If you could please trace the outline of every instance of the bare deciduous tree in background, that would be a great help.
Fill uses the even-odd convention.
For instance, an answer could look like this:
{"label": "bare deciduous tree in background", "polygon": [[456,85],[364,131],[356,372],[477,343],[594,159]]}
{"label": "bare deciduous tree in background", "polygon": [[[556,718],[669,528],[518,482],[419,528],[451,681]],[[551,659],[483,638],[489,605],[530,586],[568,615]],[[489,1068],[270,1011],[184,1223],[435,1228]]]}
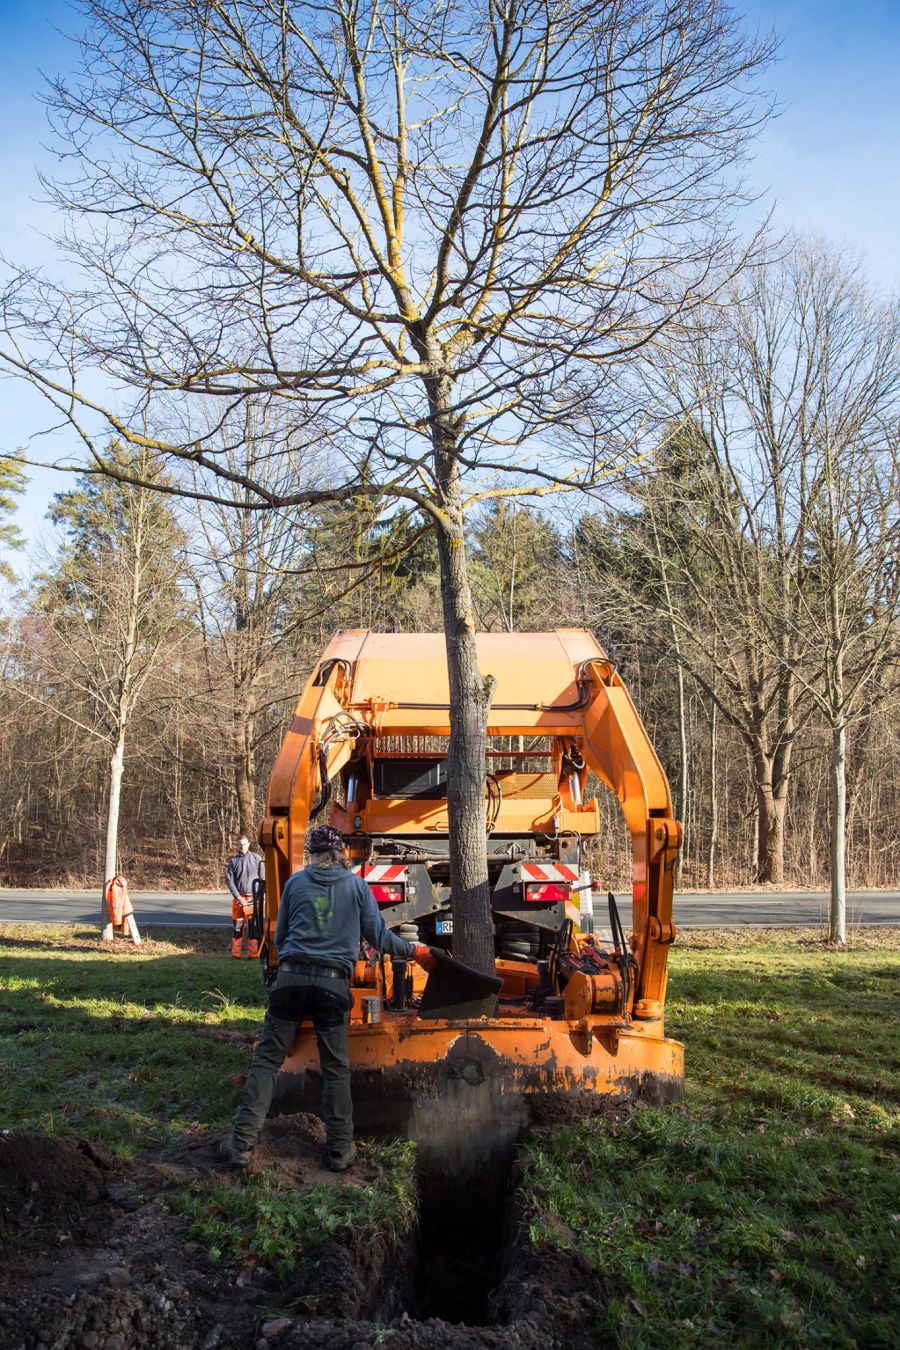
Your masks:
{"label": "bare deciduous tree in background", "polygon": [[[721,0],[553,0],[486,0],[482,3],[262,0],[158,0],[152,5],[87,0],[82,77],[53,86],[50,109],[74,170],[49,188],[70,222],[61,247],[80,277],[74,286],[21,277],[6,296],[3,366],[33,381],[82,436],[98,471],[121,475],[102,450],[108,432],[224,479],[223,502],[238,485],[251,505],[286,509],[366,496],[377,502],[406,499],[433,524],[438,544],[450,684],[449,807],[456,952],[473,966],[492,966],[485,844],[484,741],[490,682],[478,669],[464,538],[466,512],[487,497],[590,483],[633,438],[639,417],[616,393],[615,370],[719,286],[737,190],[732,167],[764,111],[751,86],[772,45],[750,41]],[[229,466],[219,436],[237,406],[248,401],[293,409],[295,438],[312,415],[342,449],[343,465],[327,484],[274,491],[261,476]],[[95,397],[97,371],[117,396]]]}
{"label": "bare deciduous tree in background", "polygon": [[900,652],[900,460],[898,456],[897,417],[900,410],[900,310],[874,299],[861,279],[859,265],[815,241],[805,241],[770,281],[768,296],[778,295],[789,310],[771,366],[779,371],[803,354],[811,369],[803,421],[810,509],[807,514],[806,567],[798,582],[799,620],[813,631],[812,660],[794,671],[824,715],[831,732],[830,787],[830,938],[840,944],[846,941],[847,732],[853,721],[870,713],[873,705],[897,690]]}
{"label": "bare deciduous tree in background", "polygon": [[694,340],[662,366],[661,407],[667,404],[680,421],[650,479],[632,490],[637,511],[628,508],[607,524],[617,543],[592,550],[603,585],[618,607],[646,624],[647,638],[685,670],[745,742],[752,763],[757,805],[757,880],[777,883],[783,880],[785,815],[797,736],[816,710],[824,715],[833,732],[831,810],[832,935],[842,942],[846,727],[897,660],[897,415],[900,392],[900,327],[895,309],[874,302],[847,264],[818,243],[793,238],[784,258],[763,264],[717,315],[707,315]]}
{"label": "bare deciduous tree in background", "polygon": [[[39,625],[43,639],[19,652],[13,688],[20,698],[71,724],[77,731],[104,744],[108,756],[107,767],[104,886],[117,874],[120,807],[126,746],[134,713],[167,657],[171,656],[186,617],[175,559],[183,541],[168,502],[152,488],[126,488],[110,480],[83,480],[80,486],[55,498],[50,515],[64,530],[59,559],[41,581]],[[117,464],[152,483],[160,478],[159,467],[147,453],[136,456],[118,447],[110,452]],[[41,666],[38,682],[23,678],[34,660]]]}
{"label": "bare deciduous tree in background", "polygon": [[207,660],[207,690],[217,704],[216,732],[230,747],[239,831],[253,840],[258,823],[256,760],[262,739],[271,736],[279,724],[266,716],[269,704],[282,705],[292,692],[292,682],[286,682],[281,659],[305,614],[299,577],[306,545],[304,526],[295,514],[275,509],[263,512],[248,510],[248,490],[237,481],[244,472],[276,491],[307,481],[312,472],[325,473],[324,454],[312,460],[293,454],[289,431],[271,426],[271,418],[255,414],[252,403],[242,408],[242,430],[225,445],[218,464],[235,475],[234,488],[210,481],[209,472],[195,468],[190,482],[199,499],[192,515],[191,544],[187,569],[196,598]]}

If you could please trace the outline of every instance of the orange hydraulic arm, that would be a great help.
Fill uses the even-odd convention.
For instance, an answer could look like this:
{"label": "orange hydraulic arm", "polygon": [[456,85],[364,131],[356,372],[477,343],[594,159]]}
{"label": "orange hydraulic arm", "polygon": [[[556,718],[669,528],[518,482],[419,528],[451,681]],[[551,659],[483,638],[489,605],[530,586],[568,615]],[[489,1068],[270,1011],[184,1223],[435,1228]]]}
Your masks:
{"label": "orange hydraulic arm", "polygon": [[677,935],[672,912],[675,861],[682,837],[681,824],[672,818],[671,795],[666,777],[625,687],[607,660],[589,661],[583,670],[591,692],[584,714],[584,758],[619,799],[632,839],[633,875],[632,945],[639,969],[635,1001],[644,1001],[644,1012],[652,1012],[651,1003],[663,1004],[666,985],[667,949]]}
{"label": "orange hydraulic arm", "polygon": [[[597,803],[582,800],[589,768],[618,798],[631,836],[633,859],[633,951],[638,967],[634,998],[635,1011],[648,1018],[659,1013],[665,996],[667,950],[676,933],[672,915],[674,861],[682,838],[665,776],[627,691],[592,635],[581,629],[534,634],[483,634],[478,637],[481,671],[497,680],[487,735],[551,737],[559,780],[552,778],[546,801],[529,801],[527,828],[541,833],[570,831],[587,838],[601,828]],[[334,803],[324,812],[327,785],[369,739],[449,735],[449,701],[444,640],[440,634],[378,634],[352,629],[335,637],[305,688],[274,767],[260,838],[266,854],[266,936],[271,939],[282,889],[288,877],[302,866],[305,834],[314,816],[348,829],[349,815]],[[446,829],[445,804],[416,802],[414,817],[409,803],[370,803],[378,832]],[[504,801],[495,829],[522,830],[523,804]],[[270,940],[268,961],[275,962]]]}

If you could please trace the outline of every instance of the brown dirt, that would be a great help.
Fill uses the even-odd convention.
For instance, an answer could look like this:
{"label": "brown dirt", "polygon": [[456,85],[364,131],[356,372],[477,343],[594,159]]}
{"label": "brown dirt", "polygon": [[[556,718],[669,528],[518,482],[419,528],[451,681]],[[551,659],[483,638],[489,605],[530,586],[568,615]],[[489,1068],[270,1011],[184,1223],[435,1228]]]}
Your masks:
{"label": "brown dirt", "polygon": [[207,1338],[217,1325],[236,1327],[241,1338],[232,1344],[255,1344],[252,1335],[257,1316],[243,1291],[232,1290],[233,1272],[216,1270],[199,1248],[184,1245],[184,1221],[171,1213],[153,1166],[128,1169],[97,1146],[84,1141],[29,1132],[0,1134],[0,1254],[5,1276],[0,1294],[0,1347],[93,1350],[165,1350],[228,1343]]}
{"label": "brown dirt", "polygon": [[[363,1350],[389,1340],[392,1350],[587,1350],[598,1345],[592,1312],[609,1291],[575,1250],[544,1252],[526,1245],[522,1223],[508,1217],[495,1287],[487,1295],[488,1325],[467,1326],[430,1317],[416,1321],[403,1308],[417,1305],[412,1285],[418,1265],[413,1243],[400,1252],[376,1235],[345,1232],[327,1243],[314,1267],[280,1284],[271,1273],[248,1262],[213,1262],[197,1244],[186,1240],[187,1220],[174,1213],[168,1198],[198,1177],[245,1184],[217,1160],[217,1140],[196,1136],[164,1159],[127,1166],[87,1141],[30,1132],[0,1134],[0,1260],[5,1274],[0,1295],[0,1350],[252,1350],[261,1345],[287,1350],[319,1345],[326,1350]],[[327,1182],[359,1187],[378,1177],[379,1166],[362,1158],[349,1172],[337,1177],[323,1169],[324,1127],[316,1117],[299,1115],[269,1121],[251,1164],[251,1175],[268,1171],[301,1189]]]}
{"label": "brown dirt", "polygon": [[103,1147],[86,1141],[53,1137],[32,1131],[18,1133],[3,1132],[0,1136],[0,1254],[6,1255],[5,1249],[16,1246],[20,1229],[36,1222],[66,1220],[76,1224],[90,1208],[100,1203],[105,1193],[108,1178],[115,1168],[114,1160]]}
{"label": "brown dirt", "polygon": [[[358,1162],[345,1174],[333,1174],[325,1164],[325,1129],[322,1121],[312,1114],[299,1113],[279,1116],[267,1121],[262,1138],[253,1152],[246,1174],[253,1177],[268,1174],[280,1182],[300,1188],[326,1184],[366,1185],[382,1173],[380,1166],[366,1160],[363,1145]],[[219,1136],[212,1138],[204,1132],[194,1137],[188,1137],[183,1144],[167,1153],[165,1160],[150,1165],[152,1171],[163,1182],[180,1183],[221,1173],[222,1163],[218,1153]]]}

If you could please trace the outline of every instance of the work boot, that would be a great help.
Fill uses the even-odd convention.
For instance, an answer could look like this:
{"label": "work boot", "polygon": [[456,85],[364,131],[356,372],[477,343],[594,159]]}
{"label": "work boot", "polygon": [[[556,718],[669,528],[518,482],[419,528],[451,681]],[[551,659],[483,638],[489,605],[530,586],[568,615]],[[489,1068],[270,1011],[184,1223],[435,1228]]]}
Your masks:
{"label": "work boot", "polygon": [[252,1147],[242,1147],[235,1142],[233,1133],[229,1132],[221,1141],[219,1147],[220,1156],[231,1166],[237,1168],[246,1168],[249,1164],[253,1151]]}
{"label": "work boot", "polygon": [[347,1149],[339,1153],[328,1152],[328,1165],[330,1171],[337,1172],[343,1172],[349,1169],[357,1157],[357,1151],[355,1143],[351,1142]]}

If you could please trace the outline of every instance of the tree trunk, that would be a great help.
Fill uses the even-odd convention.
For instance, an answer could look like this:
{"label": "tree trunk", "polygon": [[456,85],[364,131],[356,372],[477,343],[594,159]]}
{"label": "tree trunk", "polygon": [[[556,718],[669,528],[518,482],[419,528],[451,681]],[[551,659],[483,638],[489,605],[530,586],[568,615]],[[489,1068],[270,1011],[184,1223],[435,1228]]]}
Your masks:
{"label": "tree trunk", "polygon": [[842,946],[846,941],[846,727],[842,719],[832,726],[832,748],[830,768],[831,827],[830,832],[831,878],[830,917],[830,940]]}
{"label": "tree trunk", "polygon": [[[126,735],[131,709],[131,693],[138,636],[138,618],[141,602],[144,544],[143,515],[139,514],[134,532],[132,573],[125,619],[117,701],[117,712],[114,728],[115,742],[110,764],[104,872],[104,897],[106,884],[116,875],[118,868],[118,841],[120,802]],[[113,940],[112,926],[105,923],[102,937]]]}
{"label": "tree trunk", "polygon": [[456,958],[479,971],[492,972],[494,968],[493,929],[487,868],[485,780],[486,720],[491,692],[490,681],[483,680],[478,666],[474,626],[460,519],[456,531],[438,530],[442,597],[450,692],[450,732],[447,761],[450,883],[454,928],[453,951]]}
{"label": "tree trunk", "polygon": [[450,732],[447,764],[450,880],[454,957],[485,974],[495,971],[493,929],[487,866],[486,825],[486,723],[494,681],[483,679],[478,665],[474,617],[467,567],[459,467],[456,459],[451,384],[445,375],[428,381],[436,477],[441,515],[436,535],[440,561],[442,607],[448,667],[450,700]]}
{"label": "tree trunk", "polygon": [[710,715],[710,750],[709,773],[710,802],[709,840],[707,856],[707,886],[712,890],[715,880],[715,859],[718,836],[718,777],[717,754],[718,730],[718,704],[713,700]]}
{"label": "tree trunk", "polygon": [[[689,829],[687,815],[689,784],[688,747],[686,717],[684,671],[679,659],[676,666],[678,697],[679,746],[678,802],[677,813],[682,822],[683,842],[676,855],[674,885],[676,890],[680,890],[682,884],[684,861],[688,845]],[[676,653],[678,648],[676,640]]]}
{"label": "tree trunk", "polygon": [[761,883],[782,883],[784,878],[784,823],[786,802],[784,792],[773,791],[770,762],[757,760],[757,773],[755,786],[757,805],[757,871],[756,880]]}
{"label": "tree trunk", "polygon": [[113,940],[113,929],[108,920],[105,902],[105,891],[108,884],[117,873],[118,841],[121,790],[123,775],[125,739],[125,727],[121,724],[110,763],[109,774],[109,792],[106,827],[104,877],[102,891],[101,910],[103,933],[103,939],[109,941]]}
{"label": "tree trunk", "polygon": [[253,844],[258,823],[256,816],[254,746],[255,712],[255,692],[251,689],[244,692],[237,690],[240,708],[236,729],[234,770],[240,834],[246,835]]}

